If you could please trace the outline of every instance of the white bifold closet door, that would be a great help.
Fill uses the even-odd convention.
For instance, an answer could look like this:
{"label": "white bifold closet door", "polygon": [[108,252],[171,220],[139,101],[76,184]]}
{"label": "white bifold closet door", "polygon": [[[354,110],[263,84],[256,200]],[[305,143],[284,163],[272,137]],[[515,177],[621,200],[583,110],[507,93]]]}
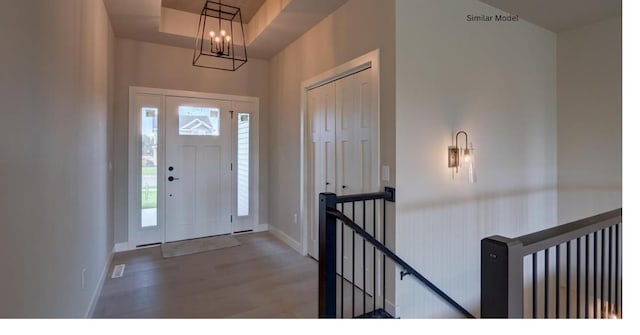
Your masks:
{"label": "white bifold closet door", "polygon": [[[309,181],[310,189],[312,230],[309,236],[309,254],[317,260],[319,240],[318,226],[319,216],[318,210],[319,193],[328,192],[343,195],[376,192],[377,183],[374,172],[377,164],[376,148],[375,144],[378,136],[378,128],[374,118],[373,103],[372,71],[370,68],[310,90],[307,97],[307,108],[309,115],[310,142],[309,158],[310,166]],[[340,256],[342,248],[342,227],[338,225],[338,254],[344,261],[344,276],[347,281],[355,281],[356,286],[361,286],[363,275],[367,278],[367,292],[371,286],[372,275],[373,251],[369,244],[363,249],[361,238],[352,236],[352,231],[345,227],[344,246],[344,254]],[[379,232],[379,227],[374,227],[373,220],[374,215],[373,204],[370,200],[364,208],[361,203],[354,207],[350,204],[338,205],[343,212],[361,226],[365,225],[366,230],[372,235]],[[365,258],[366,271],[362,272],[363,254]],[[342,272],[342,267],[339,261],[338,272]]]}

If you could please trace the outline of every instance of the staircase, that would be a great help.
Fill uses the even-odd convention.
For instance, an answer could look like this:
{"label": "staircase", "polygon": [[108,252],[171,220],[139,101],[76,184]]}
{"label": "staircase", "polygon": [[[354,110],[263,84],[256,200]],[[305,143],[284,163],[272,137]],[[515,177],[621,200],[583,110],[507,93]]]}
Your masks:
{"label": "staircase", "polygon": [[458,311],[467,318],[474,318],[473,315],[386,246],[386,202],[395,202],[395,188],[385,188],[384,192],[341,196],[331,193],[320,193],[319,211],[319,313],[321,318],[394,318],[385,308],[387,304],[386,293],[386,278],[395,274],[396,268],[400,268],[403,277],[409,275]]}

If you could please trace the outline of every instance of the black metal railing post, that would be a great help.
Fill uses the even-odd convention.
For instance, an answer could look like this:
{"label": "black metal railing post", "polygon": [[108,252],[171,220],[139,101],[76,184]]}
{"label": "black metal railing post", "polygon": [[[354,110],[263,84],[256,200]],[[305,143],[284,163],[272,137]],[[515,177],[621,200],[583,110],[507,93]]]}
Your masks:
{"label": "black metal railing post", "polygon": [[523,267],[522,255],[520,251],[522,244],[517,241],[499,236],[492,236],[481,241],[481,318],[523,318],[523,290],[522,285],[523,275],[522,271]]}
{"label": "black metal railing post", "polygon": [[321,193],[319,196],[319,307],[318,311],[321,318],[336,318],[336,273],[337,269],[336,262],[337,245],[336,220],[335,216],[327,215],[327,209],[336,209],[337,199],[336,194],[330,193]]}
{"label": "black metal railing post", "polygon": [[[581,241],[585,237],[584,292],[584,318],[603,318],[608,316],[606,305],[611,303],[611,296],[606,294],[606,272],[611,270],[611,260],[607,263],[607,248],[612,249],[611,240],[607,241],[606,232],[622,225],[622,208],[514,238],[495,236],[483,239],[481,243],[481,318],[523,318],[523,294],[527,286],[527,297],[531,291],[532,318],[538,317],[539,300],[544,299],[544,318],[550,317],[548,308],[549,300],[549,249],[555,247],[555,318],[561,317],[561,299],[560,280],[565,282],[564,317],[571,318],[572,301],[576,302],[576,319],[581,317],[582,252]],[[544,297],[538,297],[537,254],[545,251],[545,261]],[[527,274],[527,280],[523,281],[523,268],[524,258],[531,256],[533,267]],[[572,288],[574,261],[576,270],[575,281],[577,289]],[[575,239],[577,245],[575,258],[572,251],[572,243]],[[618,257],[614,257],[609,250],[608,257],[617,263]],[[563,248],[566,260],[561,263],[561,252]],[[594,242],[589,243],[591,234]],[[615,280],[621,285],[621,281]]]}

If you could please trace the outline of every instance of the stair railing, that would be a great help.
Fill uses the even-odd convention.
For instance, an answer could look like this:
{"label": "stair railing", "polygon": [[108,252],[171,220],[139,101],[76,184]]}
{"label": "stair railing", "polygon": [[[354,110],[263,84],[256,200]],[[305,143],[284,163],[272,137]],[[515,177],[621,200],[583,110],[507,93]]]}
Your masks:
{"label": "stair railing", "polygon": [[541,231],[515,238],[496,236],[486,238],[481,241],[481,318],[622,318],[622,208],[615,210]]}
{"label": "stair railing", "polygon": [[[419,272],[398,256],[386,246],[386,202],[395,202],[395,189],[386,187],[384,192],[354,195],[338,196],[332,193],[321,193],[319,199],[319,314],[321,318],[352,317],[392,317],[385,309],[386,299],[386,292],[387,258],[402,269],[401,276],[411,275],[452,306],[467,318],[475,318],[468,311]],[[382,201],[382,213],[378,213],[377,201]],[[361,272],[356,272],[356,263],[361,263]],[[346,312],[351,304],[351,316]],[[350,293],[352,299],[344,299]],[[372,203],[367,211],[367,202]],[[345,267],[345,259],[350,263]],[[382,242],[378,240],[378,236],[382,237]],[[349,211],[352,217],[346,216]],[[340,230],[337,229],[340,221]],[[381,224],[375,223],[381,220]],[[349,243],[351,250],[349,254]],[[338,295],[340,299],[338,306]]]}

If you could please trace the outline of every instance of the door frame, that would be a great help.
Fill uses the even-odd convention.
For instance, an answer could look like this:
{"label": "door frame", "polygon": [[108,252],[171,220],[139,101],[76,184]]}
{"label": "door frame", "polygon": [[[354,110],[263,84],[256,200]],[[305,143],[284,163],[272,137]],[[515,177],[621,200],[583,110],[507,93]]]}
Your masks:
{"label": "door frame", "polygon": [[372,120],[375,120],[376,127],[375,142],[372,148],[374,157],[371,161],[374,181],[373,187],[379,189],[381,185],[380,176],[380,166],[381,162],[380,153],[380,89],[379,48],[302,82],[301,87],[301,110],[300,127],[301,131],[300,146],[301,150],[300,171],[300,196],[299,210],[301,221],[300,238],[302,247],[301,254],[308,255],[310,246],[308,242],[311,232],[312,222],[310,222],[308,205],[309,201],[308,193],[312,185],[307,184],[309,176],[308,169],[310,162],[309,155],[311,142],[308,138],[310,131],[308,127],[309,114],[307,108],[308,92],[313,89],[370,68],[372,72]]}
{"label": "door frame", "polygon": [[[166,155],[166,137],[164,133],[166,108],[165,97],[179,97],[230,101],[232,105],[237,102],[254,104],[254,110],[248,112],[251,116],[250,170],[252,174],[250,181],[250,215],[252,219],[254,232],[267,230],[267,225],[260,224],[259,181],[259,114],[260,106],[258,97],[252,97],[212,93],[130,86],[129,90],[128,141],[128,168],[127,173],[128,193],[127,197],[128,211],[128,233],[127,250],[133,250],[137,248],[136,241],[137,230],[141,223],[140,215],[141,211],[140,192],[141,177],[140,168],[140,149],[141,145],[140,128],[140,114],[135,105],[135,95],[140,94],[162,96],[163,106],[159,119],[161,123],[159,132],[160,136],[159,142],[158,161],[164,164]],[[164,216],[164,198],[159,195],[158,208],[158,225],[162,224],[162,239],[159,243],[166,243]],[[237,189],[236,169],[234,168],[233,175],[232,210],[235,210],[235,200]],[[232,119],[232,153],[236,153],[236,140],[237,132]],[[158,169],[158,179],[165,181],[165,169]],[[237,155],[233,155],[232,160],[237,167]]]}

